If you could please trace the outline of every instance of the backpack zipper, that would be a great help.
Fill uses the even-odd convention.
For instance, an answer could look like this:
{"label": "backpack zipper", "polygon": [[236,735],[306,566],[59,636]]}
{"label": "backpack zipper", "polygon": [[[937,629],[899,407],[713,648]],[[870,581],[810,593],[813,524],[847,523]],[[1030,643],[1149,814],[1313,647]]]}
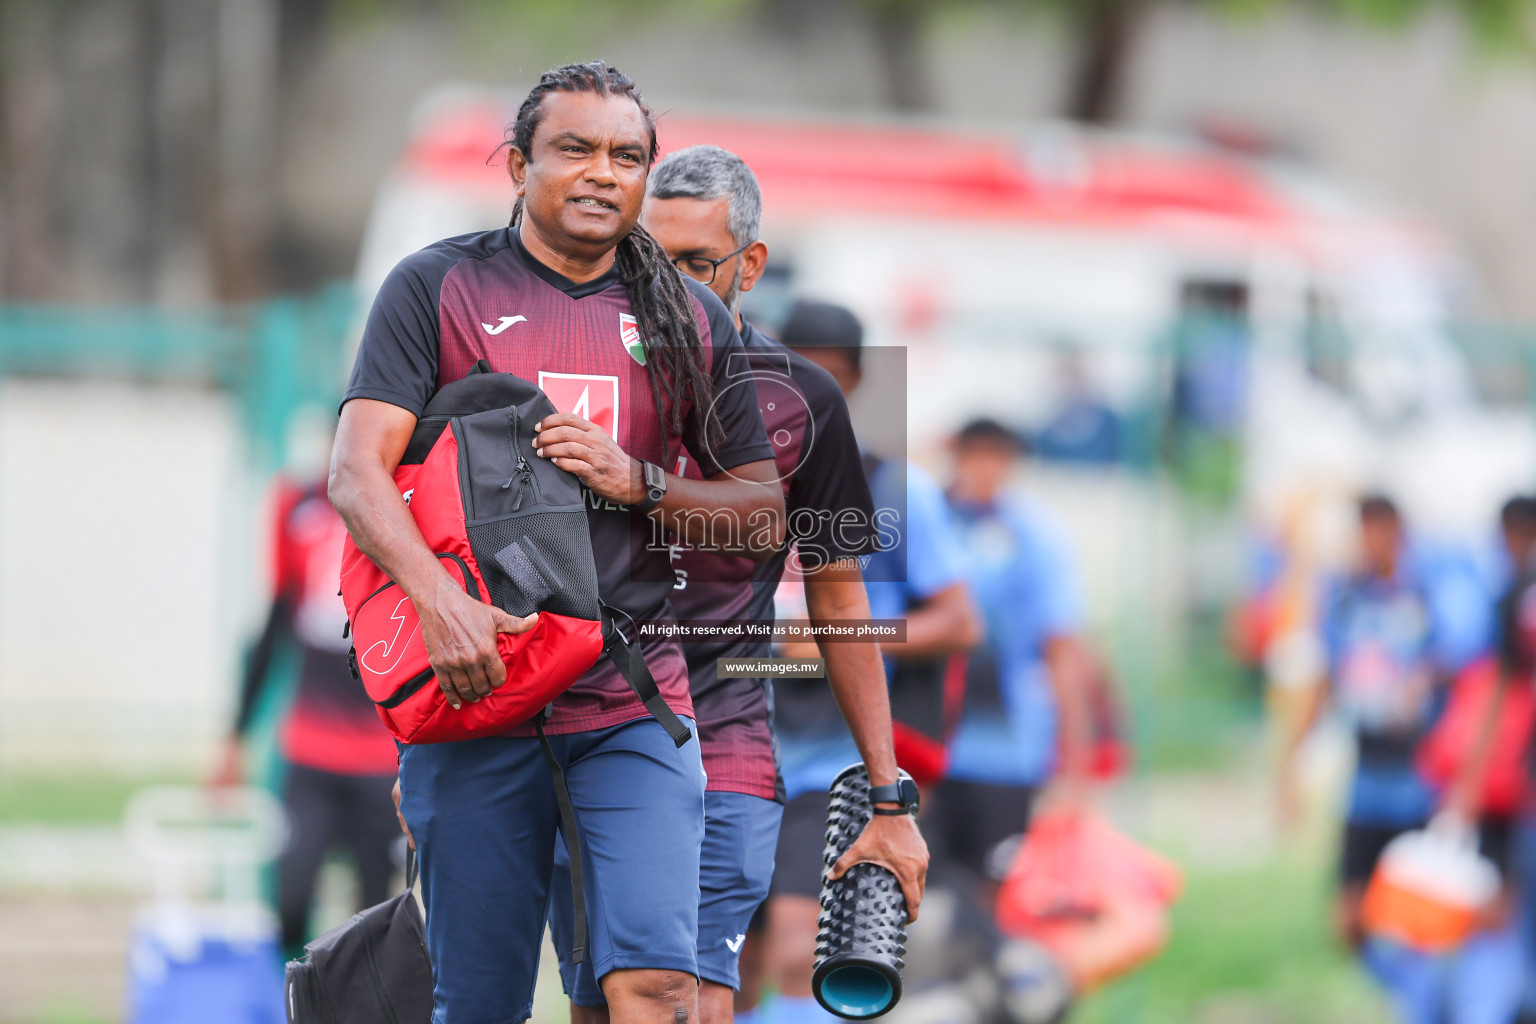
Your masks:
{"label": "backpack zipper", "polygon": [[514,483],[518,483],[518,493],[511,512],[516,512],[520,510],[523,498],[523,483],[530,484],[533,492],[534,504],[542,504],[542,498],[536,476],[519,446],[520,428],[520,418],[516,405],[509,408],[509,450],[515,459],[514,472],[501,486],[502,491],[512,487]]}

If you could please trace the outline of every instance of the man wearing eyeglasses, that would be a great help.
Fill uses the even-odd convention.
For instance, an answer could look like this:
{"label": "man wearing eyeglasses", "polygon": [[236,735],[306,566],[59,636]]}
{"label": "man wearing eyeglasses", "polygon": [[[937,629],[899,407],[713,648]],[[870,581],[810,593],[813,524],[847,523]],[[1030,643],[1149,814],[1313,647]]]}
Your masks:
{"label": "man wearing eyeglasses", "polygon": [[[857,558],[877,550],[872,503],[843,395],[832,375],[763,335],[740,316],[740,296],[757,284],[769,252],[758,236],[761,202],[756,177],[739,157],[715,146],[693,146],[669,155],[652,170],[643,223],[683,273],[712,288],[735,318],[749,357],[739,372],[755,385],[786,497],[787,533],[794,539],[812,621],[869,618],[870,612]],[[753,918],[770,889],[785,793],[773,741],[769,682],[762,678],[720,678],[717,659],[760,659],[773,653],[769,639],[728,639],[684,642],[706,779],[705,836],[701,856],[698,956],[701,1024],[731,1024],[737,1003],[745,1010],[757,1003],[756,979],[746,970]],[[897,782],[887,690],[878,650],[870,643],[838,643],[822,648],[829,682],[873,783],[895,791],[838,867],[866,861],[882,864],[898,875],[915,918],[921,897],[928,853]],[[789,556],[787,543],[778,558],[761,564],[687,548],[676,550],[672,605],[677,619],[733,622],[773,620],[773,597]],[[569,965],[569,908],[557,879],[550,921],[575,1024],[602,1024],[607,1018],[602,996],[586,965]],[[698,468],[679,463],[676,474],[696,477]]]}
{"label": "man wearing eyeglasses", "polygon": [[[767,247],[761,240],[753,239],[739,246],[723,256],[713,259],[706,253],[717,246],[691,247],[672,259],[680,270],[712,288],[726,303],[738,323],[738,330],[752,330],[751,325],[744,321],[739,311],[740,295],[754,286],[766,266]],[[733,270],[728,274],[722,274],[720,268],[731,263]]]}

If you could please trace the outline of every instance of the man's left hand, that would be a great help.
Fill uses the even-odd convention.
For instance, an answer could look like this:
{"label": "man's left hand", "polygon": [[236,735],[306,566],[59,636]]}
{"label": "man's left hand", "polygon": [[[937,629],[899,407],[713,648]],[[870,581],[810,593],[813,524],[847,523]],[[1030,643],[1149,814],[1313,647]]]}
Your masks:
{"label": "man's left hand", "polygon": [[414,839],[404,818],[401,806],[402,796],[401,784],[398,776],[392,788],[392,797],[398,822],[410,848],[415,849]]}
{"label": "man's left hand", "polygon": [[556,413],[545,417],[535,424],[536,436],[533,441],[536,456],[551,459],[557,467],[572,473],[592,492],[603,499],[626,506],[642,500],[645,495],[640,463],[631,457],[599,427],[584,418],[567,413]]}
{"label": "man's left hand", "polygon": [[924,892],[929,856],[927,846],[912,815],[874,815],[858,838],[832,868],[830,879],[839,879],[853,866],[860,863],[875,863],[891,871],[897,878],[906,900],[909,921],[916,921]]}

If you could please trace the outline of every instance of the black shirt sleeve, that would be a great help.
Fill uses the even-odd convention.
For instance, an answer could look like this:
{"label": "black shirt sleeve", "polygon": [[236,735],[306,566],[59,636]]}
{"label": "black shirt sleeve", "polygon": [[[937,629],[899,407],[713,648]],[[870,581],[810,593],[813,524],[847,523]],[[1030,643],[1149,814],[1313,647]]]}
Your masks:
{"label": "black shirt sleeve", "polygon": [[834,379],[825,370],[796,354],[791,360],[791,372],[811,411],[813,429],[810,446],[792,477],[787,498],[789,538],[797,543],[801,565],[810,571],[842,558],[870,554],[878,550],[878,535],[874,520],[873,501],[845,400]]}
{"label": "black shirt sleeve", "polygon": [[1523,574],[1503,596],[1498,605],[1498,628],[1499,632],[1498,653],[1501,666],[1509,676],[1527,676],[1536,663],[1536,650],[1532,649],[1532,637],[1524,620],[1523,610],[1528,596],[1536,585],[1536,579]]}
{"label": "black shirt sleeve", "polygon": [[292,627],[294,612],[294,602],[286,596],[279,596],[272,602],[267,620],[260,635],[247,654],[233,729],[233,734],[243,738],[249,731],[257,705],[270,680],[272,657],[278,648],[292,639]]}
{"label": "black shirt sleeve", "polygon": [[714,408],[724,437],[715,451],[697,435],[695,417],[690,417],[682,440],[705,477],[754,461],[771,460],[775,457],[757,404],[756,389],[750,376],[732,376],[747,366],[744,350],[733,319],[717,296],[704,285],[684,277],[690,291],[704,308],[711,349],[711,372]]}
{"label": "black shirt sleeve", "polygon": [[435,245],[406,257],[392,270],[381,287],[369,313],[342,405],[354,398],[369,398],[393,404],[420,416],[437,385],[439,348],[439,297],[444,276],[461,255]]}

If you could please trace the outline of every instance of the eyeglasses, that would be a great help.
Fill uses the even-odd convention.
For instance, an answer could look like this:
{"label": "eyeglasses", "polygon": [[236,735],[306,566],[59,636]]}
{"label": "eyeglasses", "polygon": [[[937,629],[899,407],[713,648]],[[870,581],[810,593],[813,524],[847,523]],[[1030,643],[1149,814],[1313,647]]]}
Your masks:
{"label": "eyeglasses", "polygon": [[701,256],[689,256],[677,258],[671,261],[679,270],[705,285],[712,284],[720,266],[742,252],[753,243],[749,241],[725,256],[718,259],[712,259]]}

